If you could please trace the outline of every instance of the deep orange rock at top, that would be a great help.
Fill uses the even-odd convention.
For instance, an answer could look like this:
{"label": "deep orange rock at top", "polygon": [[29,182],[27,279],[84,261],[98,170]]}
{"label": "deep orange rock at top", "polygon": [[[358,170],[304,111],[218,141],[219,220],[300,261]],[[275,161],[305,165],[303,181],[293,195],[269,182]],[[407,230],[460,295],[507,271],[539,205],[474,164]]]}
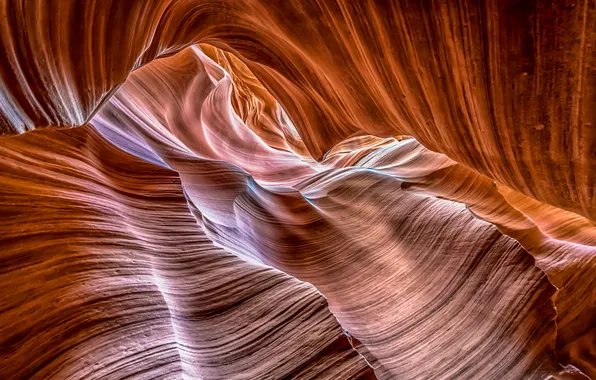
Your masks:
{"label": "deep orange rock at top", "polygon": [[8,134],[48,126],[81,126],[134,69],[162,55],[171,54],[192,43],[207,42],[237,54],[285,108],[314,157],[319,158],[336,143],[353,134],[364,133],[385,136],[404,134],[415,136],[422,144],[536,199],[596,219],[594,187],[596,133],[593,107],[594,67],[594,9],[587,1],[507,1],[475,2],[462,0],[446,2],[306,1],[295,2],[243,1],[98,1],[24,1],[4,0],[0,11],[2,48],[5,58],[0,66],[2,85],[2,132]]}

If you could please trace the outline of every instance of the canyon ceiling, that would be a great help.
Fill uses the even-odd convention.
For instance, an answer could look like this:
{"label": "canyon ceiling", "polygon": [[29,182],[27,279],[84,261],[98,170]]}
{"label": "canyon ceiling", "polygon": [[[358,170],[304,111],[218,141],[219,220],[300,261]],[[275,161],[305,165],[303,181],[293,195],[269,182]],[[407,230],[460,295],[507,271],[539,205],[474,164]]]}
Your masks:
{"label": "canyon ceiling", "polygon": [[596,0],[0,0],[0,379],[596,379]]}

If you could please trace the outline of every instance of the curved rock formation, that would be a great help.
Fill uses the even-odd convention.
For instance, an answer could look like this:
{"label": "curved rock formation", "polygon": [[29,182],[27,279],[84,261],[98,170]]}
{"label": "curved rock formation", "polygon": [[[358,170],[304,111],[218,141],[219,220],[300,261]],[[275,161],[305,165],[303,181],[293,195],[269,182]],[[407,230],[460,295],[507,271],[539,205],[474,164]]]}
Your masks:
{"label": "curved rock formation", "polygon": [[388,2],[299,1],[273,5],[268,1],[165,0],[148,3],[144,1],[2,1],[2,45],[7,57],[1,68],[3,93],[2,108],[4,134],[46,126],[79,125],[85,122],[126,78],[129,72],[158,57],[173,53],[192,43],[207,42],[229,50],[240,56],[288,111],[315,159],[347,136],[364,133],[387,136],[410,134],[432,150],[438,151],[534,198],[594,218],[594,133],[591,104],[593,24],[594,9],[587,0],[554,2],[507,0],[478,3],[466,0],[422,4],[418,1]]}
{"label": "curved rock formation", "polygon": [[596,133],[591,120],[592,49],[595,7],[588,1],[387,2],[301,1],[26,1],[0,1],[0,39],[6,59],[0,62],[0,264],[0,348],[0,378],[370,379],[596,379],[596,204],[594,186]]}
{"label": "curved rock formation", "polygon": [[240,373],[247,378],[374,378],[370,367],[352,348],[322,296],[312,287],[277,271],[243,261],[216,247],[205,235],[190,213],[175,173],[143,162],[112,147],[87,125],[68,132],[35,132],[22,137],[3,140],[2,155],[3,184],[0,207],[3,216],[2,235],[2,324],[0,328],[3,378],[181,378],[229,379]]}

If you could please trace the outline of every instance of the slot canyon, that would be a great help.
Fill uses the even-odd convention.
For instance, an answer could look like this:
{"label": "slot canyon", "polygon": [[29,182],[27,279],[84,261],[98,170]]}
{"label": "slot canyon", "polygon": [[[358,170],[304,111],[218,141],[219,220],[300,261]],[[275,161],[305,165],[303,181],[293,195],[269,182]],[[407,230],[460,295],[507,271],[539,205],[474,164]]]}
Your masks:
{"label": "slot canyon", "polygon": [[596,0],[0,0],[0,379],[325,379],[434,380],[596,379]]}

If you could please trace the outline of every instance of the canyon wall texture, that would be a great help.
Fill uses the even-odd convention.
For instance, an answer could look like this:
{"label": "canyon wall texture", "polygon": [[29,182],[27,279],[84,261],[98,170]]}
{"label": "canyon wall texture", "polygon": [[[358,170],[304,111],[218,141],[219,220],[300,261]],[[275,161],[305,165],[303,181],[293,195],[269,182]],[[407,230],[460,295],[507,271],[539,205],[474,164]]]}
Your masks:
{"label": "canyon wall texture", "polygon": [[596,83],[596,1],[457,0],[451,1],[81,0],[0,0],[0,379],[596,379],[596,132],[593,88]]}

